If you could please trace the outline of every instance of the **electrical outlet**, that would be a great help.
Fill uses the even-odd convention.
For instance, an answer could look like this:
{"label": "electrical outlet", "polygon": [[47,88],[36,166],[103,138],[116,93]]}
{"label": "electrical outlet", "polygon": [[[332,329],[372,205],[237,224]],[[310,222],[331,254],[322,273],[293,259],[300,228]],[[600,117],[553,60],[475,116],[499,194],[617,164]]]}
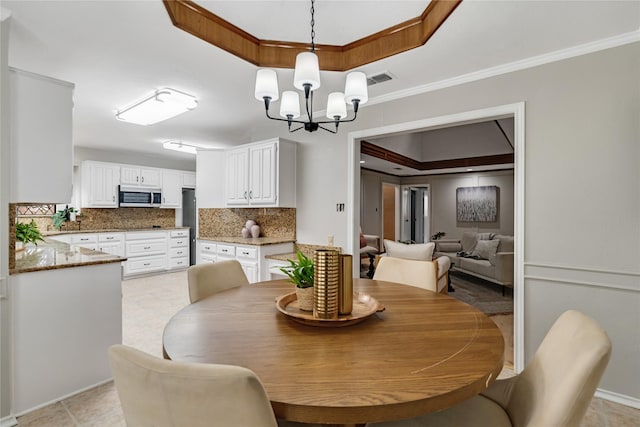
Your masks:
{"label": "electrical outlet", "polygon": [[345,204],[343,203],[338,203],[336,206],[336,211],[339,212],[343,212],[345,207]]}

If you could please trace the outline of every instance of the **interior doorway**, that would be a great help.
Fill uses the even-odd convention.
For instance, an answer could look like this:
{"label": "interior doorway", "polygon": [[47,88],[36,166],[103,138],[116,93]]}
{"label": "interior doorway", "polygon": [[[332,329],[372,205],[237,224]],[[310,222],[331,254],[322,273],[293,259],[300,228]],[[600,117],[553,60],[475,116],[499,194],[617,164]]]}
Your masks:
{"label": "interior doorway", "polygon": [[400,206],[399,199],[400,189],[398,185],[382,182],[382,216],[383,228],[382,239],[397,241],[400,234],[400,225],[398,220],[400,217]]}
{"label": "interior doorway", "polygon": [[401,241],[416,243],[424,243],[430,241],[430,196],[429,185],[402,185],[402,204]]}
{"label": "interior doorway", "polygon": [[[514,189],[513,199],[514,205],[514,286],[513,290],[514,308],[513,326],[514,352],[514,367],[516,372],[520,372],[524,367],[524,296],[523,281],[524,259],[524,236],[525,220],[524,215],[525,185],[524,181],[525,157],[525,103],[522,102],[431,118],[351,132],[348,136],[348,193],[351,202],[348,206],[348,245],[353,253],[357,253],[359,240],[360,212],[360,162],[361,156],[360,141],[366,138],[376,137],[428,130],[489,120],[497,120],[507,117],[513,117],[514,128],[513,139]],[[354,266],[354,275],[358,273]]]}

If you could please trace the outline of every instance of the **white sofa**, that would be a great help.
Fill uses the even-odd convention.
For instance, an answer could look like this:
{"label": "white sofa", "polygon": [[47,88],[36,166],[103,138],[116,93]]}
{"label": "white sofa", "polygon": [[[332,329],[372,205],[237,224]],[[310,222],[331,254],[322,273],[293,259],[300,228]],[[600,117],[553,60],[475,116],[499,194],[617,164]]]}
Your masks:
{"label": "white sofa", "polygon": [[514,267],[514,236],[489,233],[464,232],[460,240],[438,240],[434,242],[436,246],[434,252],[434,257],[447,256],[453,265],[452,270],[469,274],[505,287],[513,287]]}

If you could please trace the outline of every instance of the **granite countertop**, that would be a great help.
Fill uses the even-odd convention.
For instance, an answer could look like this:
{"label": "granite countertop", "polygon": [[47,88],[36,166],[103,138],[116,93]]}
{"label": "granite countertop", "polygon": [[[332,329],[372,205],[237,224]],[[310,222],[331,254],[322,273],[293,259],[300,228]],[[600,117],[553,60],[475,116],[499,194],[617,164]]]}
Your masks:
{"label": "granite countertop", "polygon": [[69,234],[95,233],[114,232],[121,232],[144,231],[160,231],[169,230],[184,229],[188,229],[191,227],[179,227],[165,227],[153,228],[149,227],[145,228],[120,228],[98,229],[72,230],[68,230],[60,231],[54,230],[43,232],[42,233],[43,236],[49,236]]}
{"label": "granite countertop", "polygon": [[201,236],[197,239],[202,240],[220,242],[224,243],[241,244],[259,246],[270,245],[284,243],[290,243],[295,242],[295,238],[271,237],[248,238],[238,237],[232,237],[228,236],[224,237],[205,237]]}
{"label": "granite countertop", "polygon": [[280,254],[266,255],[265,258],[268,259],[278,260],[280,261],[297,260],[297,253],[293,252],[289,253],[284,253]]}
{"label": "granite countertop", "polygon": [[45,242],[39,242],[38,246],[28,247],[22,251],[16,252],[15,268],[10,270],[10,274],[15,274],[47,270],[65,268],[84,266],[125,261],[127,258],[121,257],[92,250],[45,238]]}

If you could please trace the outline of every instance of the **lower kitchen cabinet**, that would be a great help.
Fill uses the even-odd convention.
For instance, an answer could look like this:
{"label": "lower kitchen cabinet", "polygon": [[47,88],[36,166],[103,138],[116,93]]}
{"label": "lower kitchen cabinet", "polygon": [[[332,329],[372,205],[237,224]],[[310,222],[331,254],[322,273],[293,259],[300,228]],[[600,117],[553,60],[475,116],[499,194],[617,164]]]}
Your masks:
{"label": "lower kitchen cabinet", "polygon": [[271,280],[268,261],[264,258],[269,255],[293,252],[293,243],[291,242],[263,245],[254,245],[238,244],[205,240],[199,240],[198,245],[198,250],[197,263],[215,262],[224,260],[235,259],[239,261],[250,283],[254,283],[260,281]]}
{"label": "lower kitchen cabinet", "polygon": [[182,229],[180,230],[173,230],[169,232],[169,242],[168,265],[169,270],[181,269],[189,267],[190,261],[189,238],[189,229]]}
{"label": "lower kitchen cabinet", "polygon": [[149,273],[166,270],[168,265],[167,261],[168,237],[167,231],[136,231],[126,233],[126,237],[125,252],[128,259],[124,263],[124,276],[128,276]]}

